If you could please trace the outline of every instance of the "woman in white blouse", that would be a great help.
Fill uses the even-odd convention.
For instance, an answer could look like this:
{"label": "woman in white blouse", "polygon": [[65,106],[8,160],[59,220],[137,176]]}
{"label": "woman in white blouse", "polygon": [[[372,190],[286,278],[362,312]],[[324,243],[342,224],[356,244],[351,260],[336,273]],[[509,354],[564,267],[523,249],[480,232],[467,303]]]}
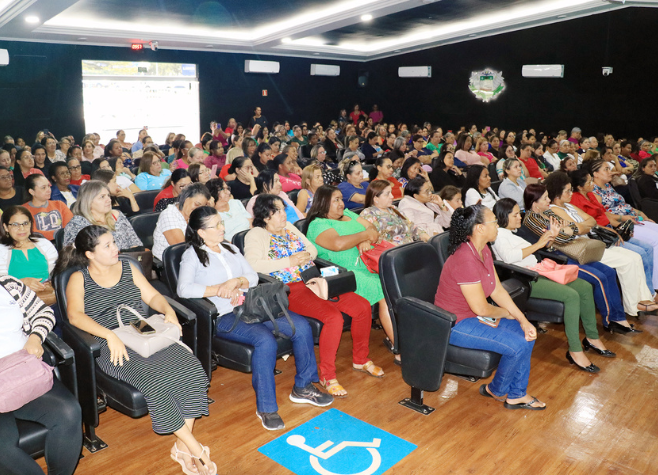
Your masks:
{"label": "woman in white blouse", "polygon": [[[566,358],[571,364],[586,372],[596,373],[601,370],[591,362],[582,350],[593,350],[602,356],[611,358],[617,356],[608,350],[599,338],[597,327],[595,306],[591,284],[579,278],[568,284],[560,284],[541,276],[532,285],[530,297],[564,302],[564,312],[565,330],[569,346]],[[533,253],[550,244],[558,234],[560,227],[556,220],[551,221],[550,229],[545,232],[534,245],[515,234],[516,230],[521,227],[522,220],[518,204],[510,198],[504,198],[497,202],[494,209],[499,228],[496,240],[492,246],[496,257],[506,263],[528,268],[534,267],[538,262]],[[579,325],[581,321],[587,337],[582,340],[582,347],[579,335]]]}
{"label": "woman in white blouse", "polygon": [[494,191],[490,188],[491,180],[487,167],[480,165],[474,165],[469,168],[467,175],[466,182],[462,191],[462,195],[464,198],[464,206],[467,207],[476,204],[482,204],[492,210],[495,203],[499,198]]}
{"label": "woman in white blouse", "polygon": [[503,164],[503,171],[505,178],[498,189],[500,198],[509,198],[514,199],[522,211],[524,208],[524,202],[523,193],[526,187],[526,183],[522,178],[523,171],[521,161],[515,158],[507,158]]}
{"label": "woman in white blouse", "polygon": [[195,183],[184,188],[179,196],[178,203],[169,205],[160,215],[153,234],[154,243],[153,246],[153,256],[161,260],[164,250],[168,247],[185,241],[185,234],[190,215],[193,210],[202,206],[205,206],[210,199],[210,195],[205,185],[199,183]]}

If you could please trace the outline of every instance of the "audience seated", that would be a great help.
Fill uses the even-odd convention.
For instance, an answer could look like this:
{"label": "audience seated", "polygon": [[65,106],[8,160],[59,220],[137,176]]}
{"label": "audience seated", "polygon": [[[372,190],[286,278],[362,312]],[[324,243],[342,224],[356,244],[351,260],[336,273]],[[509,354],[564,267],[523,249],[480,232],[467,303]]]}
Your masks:
{"label": "audience seated", "polygon": [[26,181],[25,186],[30,199],[24,205],[34,219],[34,230],[39,233],[46,239],[50,241],[54,240],[55,233],[66,226],[74,216],[65,202],[51,200],[51,192],[52,188],[49,181],[42,175],[37,174],[29,175]]}
{"label": "audience seated", "polygon": [[402,198],[403,194],[403,189],[402,185],[393,175],[393,165],[391,159],[385,155],[376,160],[375,165],[369,173],[369,177],[370,181],[381,180],[389,181],[392,187],[393,200],[398,200]]}
{"label": "audience seated", "polygon": [[35,173],[45,175],[42,170],[35,168],[35,164],[34,159],[30,151],[22,148],[16,155],[13,173],[14,175],[14,187],[23,187],[26,179],[28,176]]}
{"label": "audience seated", "polygon": [[[153,430],[158,434],[174,434],[177,438],[171,450],[171,458],[187,470],[210,475],[218,473],[215,464],[210,460],[208,448],[200,444],[192,433],[195,419],[209,414],[207,393],[208,381],[199,361],[184,345],[173,344],[145,358],[125,345],[112,330],[117,328],[117,303],[126,305],[142,314],[142,300],[154,310],[164,315],[164,321],[180,326],[176,314],[164,297],[153,288],[138,268],[118,258],[119,249],[107,227],[91,225],[79,230],[73,244],[66,246],[59,258],[55,274],[74,266],[82,268],[71,276],[66,289],[68,317],[72,325],[95,336],[101,344],[100,356],[96,358],[96,364],[108,375],[130,384],[144,394],[152,421]],[[119,313],[122,321],[126,326],[135,318],[133,314],[125,310]]]}
{"label": "audience seated", "polygon": [[366,220],[374,226],[378,233],[379,237],[376,242],[386,241],[394,245],[398,245],[416,241],[427,241],[430,235],[422,229],[409,220],[393,206],[392,186],[391,183],[385,180],[375,180],[370,183],[367,189],[363,212],[360,214],[360,218]]}
{"label": "audience seated", "polygon": [[368,350],[371,322],[371,309],[367,300],[352,292],[342,294],[337,302],[320,298],[320,283],[311,278],[303,278],[305,273],[312,272],[315,267],[313,260],[317,257],[317,249],[296,227],[285,219],[285,204],[277,195],[263,194],[257,197],[254,207],[254,227],[245,237],[245,257],[254,270],[271,276],[287,284],[290,289],[289,308],[296,313],[320,320],[323,324],[319,342],[320,348],[320,383],[334,397],[344,397],[348,394],[336,378],[335,360],[343,329],[343,312],[352,316],[353,357],[353,368],[376,377],[383,377],[385,373],[368,359]]}
{"label": "audience seated", "polygon": [[232,198],[231,189],[226,182],[220,178],[216,178],[209,181],[206,185],[209,191],[211,197],[209,202],[219,213],[222,219],[225,230],[224,236],[227,241],[231,241],[234,235],[251,227],[252,217],[246,210],[241,201]]}
{"label": "audience seated", "polygon": [[255,180],[256,188],[256,193],[249,201],[246,207],[247,212],[253,216],[253,209],[256,198],[260,194],[272,194],[280,197],[285,202],[285,209],[288,221],[294,223],[300,219],[304,218],[304,214],[298,210],[286,193],[282,191],[282,187],[278,173],[272,169],[266,169],[259,173]]}
{"label": "audience seated", "polygon": [[112,199],[112,208],[121,211],[124,215],[129,216],[141,211],[134,195],[130,188],[123,188],[119,186],[116,181],[116,176],[111,170],[103,169],[98,169],[93,174],[93,180],[99,180],[106,184],[109,188]]}
{"label": "audience seated", "polygon": [[[528,321],[501,284],[494,268],[492,256],[487,244],[494,241],[497,236],[496,218],[491,210],[483,205],[475,205],[462,209],[457,209],[453,215],[450,230],[450,255],[443,266],[434,304],[455,314],[458,319],[450,334],[450,344],[461,347],[493,351],[501,354],[500,364],[492,381],[480,387],[480,394],[503,402],[504,408],[511,409],[544,410],[547,405],[527,393],[530,372],[531,354],[537,334],[535,327]],[[489,296],[498,306],[491,305],[486,301]]]}
{"label": "audience seated", "polygon": [[[259,281],[257,275],[236,247],[224,241],[224,226],[217,210],[209,207],[200,207],[191,213],[185,236],[188,247],[181,260],[177,294],[182,298],[209,298],[216,307],[221,317],[217,319],[216,331],[224,339],[246,343],[254,347],[252,362],[252,382],[256,395],[257,415],[261,420],[264,428],[268,430],[281,430],[286,428],[279,414],[276,398],[274,372],[277,346],[271,321],[253,324],[247,324],[235,317],[233,310],[239,303],[241,295],[251,287],[255,287]],[[285,316],[276,318],[279,331],[290,337],[292,342],[296,369],[295,384],[290,395],[291,402],[311,404],[322,407],[330,405],[333,401],[333,396],[320,392],[313,384],[318,376],[311,329],[307,321],[292,311],[288,311],[295,328],[294,334]]]}
{"label": "audience seated", "polygon": [[51,199],[54,201],[60,201],[66,204],[69,208],[76,202],[79,186],[70,184],[70,173],[65,162],[55,162],[49,169],[49,176],[52,183],[52,188]]}
{"label": "audience seated", "polygon": [[209,170],[203,163],[193,163],[188,168],[188,174],[193,184],[194,183],[200,183],[205,185],[211,178],[210,168]]}
{"label": "audience seated", "polygon": [[[85,182],[90,180],[91,178],[89,174],[82,174],[82,166],[79,157],[71,156],[67,158],[66,164],[69,170],[71,176],[70,180],[70,184],[80,186]],[[76,151],[80,151],[80,147],[76,147]]]}
{"label": "audience seated", "polygon": [[356,294],[367,299],[371,305],[378,304],[380,321],[390,342],[394,342],[393,330],[389,312],[385,301],[379,276],[370,272],[360,258],[360,254],[371,249],[371,245],[379,241],[379,234],[374,226],[370,222],[350,211],[345,209],[342,194],[338,188],[326,184],[317,189],[313,205],[307,214],[308,228],[307,237],[317,248],[319,257],[330,261],[355,273],[357,285]]}
{"label": "audience seated", "polygon": [[257,170],[253,165],[251,159],[241,156],[237,156],[229,166],[228,174],[236,178],[230,181],[229,176],[223,177],[227,182],[227,184],[231,189],[233,197],[239,200],[251,198],[256,192],[257,188],[255,178],[257,175]]}
{"label": "audience seated", "polygon": [[495,203],[499,198],[495,192],[490,188],[491,180],[487,167],[480,165],[474,165],[469,168],[465,182],[462,190],[462,194],[464,201],[464,206],[468,207],[477,204],[482,204],[492,210]]}
{"label": "audience seated", "polygon": [[490,162],[488,158],[480,156],[476,152],[471,150],[473,143],[472,137],[467,134],[461,134],[458,138],[456,147],[455,158],[467,165],[483,165],[486,167]]}
{"label": "audience seated", "polygon": [[162,162],[158,156],[152,152],[145,152],[140,161],[138,174],[133,182],[139,189],[144,191],[149,190],[163,189],[165,181],[172,175],[172,171],[162,168]]}
{"label": "audience seated", "polygon": [[[47,428],[48,434],[45,440],[45,459],[48,473],[67,475],[73,474],[80,458],[82,445],[82,418],[80,406],[76,398],[57,378],[53,376],[53,386],[49,391],[12,412],[0,413],[0,472],[4,474],[40,474],[44,472],[30,455],[19,448],[19,432],[16,420],[35,422]],[[3,320],[3,324],[0,330],[0,359],[23,349],[40,359],[44,353],[43,345],[48,334],[55,325],[55,320],[52,309],[44,304],[26,284],[11,276],[3,275],[0,279],[0,304]]]}
{"label": "audience seated", "polygon": [[[567,359],[584,371],[595,373],[600,370],[583,354],[583,345],[586,350],[592,349],[602,356],[611,357],[617,356],[608,350],[600,339],[597,328],[595,304],[591,285],[582,279],[577,279],[567,284],[561,284],[540,275],[537,281],[531,283],[531,297],[535,298],[560,301],[564,303],[564,312],[565,330],[569,346]],[[492,246],[496,257],[506,263],[532,269],[539,262],[533,253],[550,245],[559,232],[560,226],[555,220],[551,220],[551,228],[544,232],[534,245],[513,233],[522,226],[521,211],[514,199],[502,198],[494,207],[498,228],[498,235]],[[586,336],[581,346],[579,335],[579,328],[581,320]]]}
{"label": "audience seated", "polygon": [[64,229],[64,246],[68,245],[74,242],[77,235],[83,228],[93,224],[103,227],[112,233],[116,244],[120,250],[126,250],[135,247],[144,246],[125,216],[121,211],[112,209],[112,198],[108,185],[99,180],[92,180],[81,186],[79,191],[77,203],[73,210],[74,216]]}
{"label": "audience seated", "polygon": [[155,198],[154,203],[154,211],[162,211],[168,207],[169,205],[177,202],[179,196],[183,189],[191,183],[187,169],[179,168],[172,172],[172,175],[167,179],[163,185],[162,190]]}
{"label": "audience seated", "polygon": [[656,175],[656,159],[657,155],[652,156],[644,159],[640,162],[639,169],[636,179],[640,194],[642,198],[658,199],[658,178]]}
{"label": "audience seated", "polygon": [[195,209],[206,205],[208,201],[211,197],[206,186],[199,183],[194,183],[184,188],[179,195],[177,203],[170,204],[159,216],[153,235],[153,256],[162,260],[162,255],[165,249],[169,246],[180,243],[185,242],[185,233],[191,212]]}
{"label": "audience seated", "polygon": [[15,205],[21,205],[24,201],[24,191],[22,186],[14,186],[14,176],[11,170],[4,166],[0,166],[0,210],[4,210],[9,207]]}
{"label": "audience seated", "polygon": [[518,204],[521,210],[524,210],[523,193],[526,187],[526,183],[521,177],[523,173],[521,161],[515,158],[505,159],[503,163],[503,173],[505,178],[500,185],[498,192],[500,198],[511,198]]}
{"label": "audience seated", "polygon": [[279,154],[268,162],[268,167],[277,173],[281,183],[282,190],[286,193],[293,190],[297,190],[301,189],[301,183],[302,181],[300,176],[291,171],[296,167],[293,158],[284,154]]}
{"label": "audience seated", "polygon": [[301,178],[301,184],[302,188],[297,195],[297,200],[296,207],[305,217],[312,204],[314,195],[314,194],[320,186],[324,185],[324,180],[321,166],[317,164],[312,164],[304,168]]}
{"label": "audience seated", "polygon": [[341,191],[345,207],[348,209],[362,208],[365,202],[365,195],[369,182],[364,180],[364,173],[360,161],[356,160],[345,159],[339,164],[339,169],[345,181],[339,183],[337,188]]}
{"label": "audience seated", "polygon": [[433,194],[431,188],[431,184],[425,177],[418,175],[407,183],[404,190],[404,196],[398,205],[398,209],[406,218],[429,236],[432,236],[443,232],[444,228],[449,226],[451,214],[441,198],[438,194]]}

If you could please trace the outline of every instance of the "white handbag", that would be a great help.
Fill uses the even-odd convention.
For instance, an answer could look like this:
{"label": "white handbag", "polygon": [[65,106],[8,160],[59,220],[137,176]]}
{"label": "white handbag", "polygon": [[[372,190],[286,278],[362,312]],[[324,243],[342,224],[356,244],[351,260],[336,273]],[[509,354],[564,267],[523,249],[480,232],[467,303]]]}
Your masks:
{"label": "white handbag", "polygon": [[[122,304],[117,307],[117,317],[119,328],[112,330],[126,346],[145,358],[147,358],[157,352],[173,344],[179,344],[191,352],[193,351],[186,345],[180,341],[180,329],[174,324],[165,322],[163,314],[157,314],[145,319],[135,310],[128,305]],[[152,334],[143,334],[129,325],[124,325],[121,319],[121,309],[126,309],[132,313],[140,320],[146,321],[156,332]]]}

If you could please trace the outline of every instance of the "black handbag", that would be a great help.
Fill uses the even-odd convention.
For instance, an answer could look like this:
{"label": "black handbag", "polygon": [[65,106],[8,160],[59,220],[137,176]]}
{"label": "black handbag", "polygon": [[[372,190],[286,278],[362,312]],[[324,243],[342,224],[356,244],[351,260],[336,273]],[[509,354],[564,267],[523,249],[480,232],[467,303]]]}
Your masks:
{"label": "black handbag", "polygon": [[274,327],[272,332],[276,337],[280,337],[286,339],[290,339],[290,337],[280,332],[276,319],[282,316],[285,316],[292,329],[292,335],[294,335],[296,330],[293,322],[288,313],[288,307],[289,303],[288,299],[289,287],[280,281],[269,283],[264,283],[250,289],[245,295],[245,299],[243,303],[234,309],[235,319],[233,326],[227,333],[233,331],[240,320],[247,324],[263,323],[267,321],[271,321]]}
{"label": "black handbag", "polygon": [[595,239],[604,242],[607,249],[617,244],[619,240],[619,236],[615,232],[608,229],[604,227],[599,226],[595,226],[589,231],[588,235],[591,239]]}
{"label": "black handbag", "polygon": [[615,229],[620,236],[621,236],[624,241],[629,241],[633,237],[634,229],[634,223],[631,219],[623,222],[618,226]]}

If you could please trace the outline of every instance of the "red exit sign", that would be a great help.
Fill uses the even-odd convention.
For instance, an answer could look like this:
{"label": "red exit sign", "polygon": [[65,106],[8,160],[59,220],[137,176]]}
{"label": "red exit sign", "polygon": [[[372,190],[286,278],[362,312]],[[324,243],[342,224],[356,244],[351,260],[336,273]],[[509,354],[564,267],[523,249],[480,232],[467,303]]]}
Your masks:
{"label": "red exit sign", "polygon": [[131,44],[131,50],[136,50],[134,51],[143,50],[143,44]]}

